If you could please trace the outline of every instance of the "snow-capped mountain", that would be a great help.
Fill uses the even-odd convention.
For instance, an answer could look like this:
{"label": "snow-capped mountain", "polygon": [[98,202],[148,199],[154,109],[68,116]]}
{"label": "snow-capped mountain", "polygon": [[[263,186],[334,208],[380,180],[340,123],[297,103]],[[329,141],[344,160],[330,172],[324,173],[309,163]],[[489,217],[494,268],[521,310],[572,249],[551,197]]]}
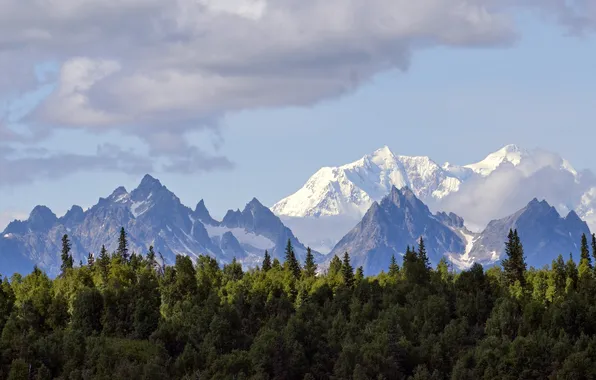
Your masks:
{"label": "snow-capped mountain", "polygon": [[531,154],[528,151],[513,144],[511,144],[502,148],[495,152],[489,154],[486,158],[479,162],[463,166],[463,168],[471,170],[475,173],[485,177],[494,172],[497,168],[503,164],[510,164],[514,166],[518,166],[521,163],[522,159],[527,157]]}
{"label": "snow-capped mountain", "polygon": [[447,163],[440,165],[428,157],[420,156],[415,157],[396,155],[386,146],[352,163],[337,167],[324,167],[312,176],[300,190],[276,203],[271,209],[305,242],[323,252],[329,251],[340,238],[355,225],[374,202],[379,201],[388,194],[392,186],[399,188],[407,187],[433,210],[452,212],[463,217],[471,230],[480,231],[490,220],[502,218],[518,210],[534,197],[545,198],[562,213],[574,209],[596,229],[596,177],[588,172],[578,173],[569,162],[555,154],[539,150],[527,150],[514,145],[507,145],[475,163],[460,166]]}
{"label": "snow-capped mountain", "polygon": [[466,241],[458,230],[464,229],[463,220],[456,215],[443,213],[434,216],[426,205],[406,186],[400,190],[393,186],[390,193],[379,202],[374,202],[365,215],[360,223],[341,239],[332,251],[328,260],[335,255],[341,256],[345,252],[349,252],[354,266],[363,266],[364,274],[376,274],[388,268],[392,256],[399,258],[404,254],[407,245],[417,247],[420,236],[425,239],[426,246],[431,262],[436,264],[444,255],[451,252],[464,253]]}
{"label": "snow-capped mountain", "polygon": [[398,188],[407,187],[411,189],[417,197],[424,199],[429,197],[440,198],[451,192],[456,191],[462,182],[454,172],[444,169],[428,157],[395,156],[387,146],[386,146],[352,163],[338,167],[324,167],[312,176],[300,190],[275,204],[272,209],[276,214],[291,217],[314,217],[340,215],[353,215],[362,216],[374,202],[380,200],[387,195],[393,186]]}
{"label": "snow-capped mountain", "polygon": [[283,251],[288,238],[292,241],[298,255],[302,258],[306,249],[280,219],[255,198],[245,206],[244,211],[229,211],[221,223],[211,217],[203,201],[193,210],[182,204],[179,198],[153,177],[146,175],[136,189],[130,192],[120,186],[108,198],[100,198],[97,204],[85,211],[80,206],[73,206],[62,218],[58,218],[50,209],[44,206],[35,207],[27,221],[15,221],[9,224],[0,237],[0,269],[4,275],[17,271],[25,273],[31,270],[34,264],[54,275],[58,273],[60,265],[61,237],[67,233],[71,239],[74,262],[85,261],[89,252],[98,253],[104,243],[109,251],[115,251],[120,230],[123,226],[129,235],[129,250],[144,254],[150,245],[163,254],[167,263],[172,263],[176,254],[187,255],[194,258],[201,254],[211,255],[221,263],[228,263],[235,257],[243,264],[250,267],[260,263],[266,248],[276,257],[283,259]]}
{"label": "snow-capped mountain", "polygon": [[572,252],[577,259],[582,234],[590,235],[590,230],[587,224],[579,218],[574,211],[569,212],[566,217],[562,217],[555,208],[551,206],[545,201],[534,198],[528,205],[515,213],[505,218],[491,221],[482,233],[472,238],[472,246],[461,255],[448,254],[452,261],[460,268],[470,267],[474,262],[485,264],[492,264],[501,260],[506,252],[504,243],[510,229],[517,229],[524,248],[527,263],[536,267],[540,267],[548,264],[560,254],[567,255]]}

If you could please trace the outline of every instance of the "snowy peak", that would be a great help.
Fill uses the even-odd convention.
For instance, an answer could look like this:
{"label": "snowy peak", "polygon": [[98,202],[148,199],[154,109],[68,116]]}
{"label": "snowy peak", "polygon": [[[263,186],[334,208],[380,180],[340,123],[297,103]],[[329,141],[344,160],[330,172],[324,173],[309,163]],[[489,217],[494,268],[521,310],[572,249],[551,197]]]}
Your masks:
{"label": "snowy peak", "polygon": [[487,176],[497,169],[501,165],[504,163],[508,163],[514,166],[519,165],[524,158],[529,156],[529,152],[513,144],[510,144],[490,154],[482,161],[472,164],[463,166],[472,170],[476,173],[482,176]]}
{"label": "snowy peak", "polygon": [[389,193],[392,187],[399,189],[409,187],[417,197],[424,199],[439,199],[460,188],[461,181],[457,176],[444,169],[428,157],[422,156],[402,156],[394,154],[388,147],[384,146],[352,163],[337,167],[325,167],[316,172],[300,190],[274,205],[271,209],[278,215],[289,217],[316,217],[342,215],[361,218],[374,201],[379,201]]}

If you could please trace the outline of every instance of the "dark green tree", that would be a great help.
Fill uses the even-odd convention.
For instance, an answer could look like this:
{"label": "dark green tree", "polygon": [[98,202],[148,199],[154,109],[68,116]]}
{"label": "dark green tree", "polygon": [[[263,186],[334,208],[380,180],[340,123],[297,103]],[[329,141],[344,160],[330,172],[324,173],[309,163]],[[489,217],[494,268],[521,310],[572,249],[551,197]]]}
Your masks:
{"label": "dark green tree", "polygon": [[102,280],[105,285],[108,281],[110,269],[110,257],[105,246],[106,245],[102,245],[98,262],[98,265],[100,272]]}
{"label": "dark green tree", "polygon": [[277,258],[274,258],[272,264],[272,269],[281,270],[282,268],[282,266],[280,262]]}
{"label": "dark green tree", "polygon": [[307,277],[314,277],[316,274],[317,269],[317,265],[314,260],[314,255],[313,255],[310,247],[307,248],[305,263],[304,268],[304,275]]}
{"label": "dark green tree", "polygon": [[361,266],[357,268],[355,278],[356,283],[358,283],[364,280],[364,278],[363,267]]}
{"label": "dark green tree", "polygon": [[571,254],[570,252],[569,257],[565,267],[567,277],[566,284],[566,291],[578,288],[577,287],[579,275],[577,266],[573,258],[572,252]]}
{"label": "dark green tree", "polygon": [[422,237],[421,236],[419,240],[418,251],[418,257],[420,262],[423,263],[426,270],[430,270],[432,268],[431,267],[427,252],[426,250],[424,241]]}
{"label": "dark green tree", "polygon": [[285,257],[284,268],[292,273],[294,277],[299,278],[301,270],[299,263],[297,259],[290,239],[288,239],[285,253]]}
{"label": "dark green tree", "polygon": [[62,259],[61,270],[63,276],[68,269],[72,269],[74,264],[72,255],[71,254],[71,244],[69,238],[66,233],[62,238],[62,244],[61,261]]}
{"label": "dark green tree", "polygon": [[100,332],[102,328],[101,320],[104,303],[101,293],[96,289],[86,288],[78,293],[73,303],[72,322],[73,328],[80,331],[85,335],[89,335]]}
{"label": "dark green tree", "polygon": [[580,266],[583,263],[589,267],[591,269],[592,269],[592,265],[588,243],[587,238],[585,234],[582,234],[581,240],[580,253]]}
{"label": "dark green tree", "polygon": [[272,266],[271,257],[268,252],[268,250],[266,250],[264,255],[264,259],[262,263],[262,269],[265,273],[266,272],[270,270]]}
{"label": "dark green tree", "polygon": [[95,259],[93,253],[89,252],[87,260],[87,264],[90,268],[91,267],[94,265]]}
{"label": "dark green tree", "polygon": [[591,237],[591,241],[592,255],[596,261],[596,233],[593,233]]}
{"label": "dark green tree", "polygon": [[340,258],[336,255],[335,254],[331,261],[328,269],[328,273],[330,276],[334,276],[340,273],[342,269],[342,262]]}
{"label": "dark green tree", "polygon": [[508,240],[506,243],[506,254],[507,258],[502,261],[502,264],[508,284],[513,285],[517,280],[523,287],[525,284],[525,279],[524,275],[526,270],[526,266],[523,248],[518,235],[517,230],[510,229],[508,236]]}
{"label": "dark green tree", "polygon": [[395,255],[394,253],[391,258],[391,261],[389,267],[389,275],[393,277],[395,277],[398,275],[399,271],[399,267],[396,260]]}
{"label": "dark green tree", "polygon": [[354,283],[354,271],[350,261],[350,257],[347,251],[344,254],[342,266],[342,275],[344,282],[345,285],[349,287],[353,287]]}
{"label": "dark green tree", "polygon": [[118,245],[117,254],[121,257],[123,261],[127,262],[129,258],[128,247],[128,243],[127,234],[123,226],[120,231],[120,233],[118,241]]}

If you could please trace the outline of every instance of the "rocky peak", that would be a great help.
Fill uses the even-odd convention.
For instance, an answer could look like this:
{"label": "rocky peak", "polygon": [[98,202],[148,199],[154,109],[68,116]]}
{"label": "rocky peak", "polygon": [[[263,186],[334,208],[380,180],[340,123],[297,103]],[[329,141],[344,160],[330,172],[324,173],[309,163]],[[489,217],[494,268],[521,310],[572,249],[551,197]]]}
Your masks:
{"label": "rocky peak", "polygon": [[48,207],[44,206],[36,206],[32,211],[29,217],[28,221],[28,225],[31,230],[35,231],[39,231],[48,230],[57,222],[58,218]]}
{"label": "rocky peak", "polygon": [[206,207],[204,200],[201,199],[198,204],[197,204],[193,213],[194,217],[203,223],[207,224],[208,225],[216,226],[219,224],[216,220],[212,218],[207,208]]}

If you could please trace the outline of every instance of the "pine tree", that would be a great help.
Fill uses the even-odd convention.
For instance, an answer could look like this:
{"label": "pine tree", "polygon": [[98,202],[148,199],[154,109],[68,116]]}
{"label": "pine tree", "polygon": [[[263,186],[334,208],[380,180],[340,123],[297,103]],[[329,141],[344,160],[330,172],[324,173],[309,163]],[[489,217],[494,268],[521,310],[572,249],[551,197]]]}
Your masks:
{"label": "pine tree", "polygon": [[577,288],[578,278],[579,276],[577,267],[575,262],[573,259],[572,253],[569,254],[569,259],[566,263],[565,269],[567,278],[566,281],[566,293],[573,289]]}
{"label": "pine tree", "polygon": [[120,231],[119,241],[117,252],[118,256],[124,261],[128,261],[129,257],[128,250],[128,245],[127,234],[123,226]]}
{"label": "pine tree", "polygon": [[422,237],[420,237],[419,242],[418,253],[418,257],[419,259],[424,265],[427,270],[430,270],[431,266],[430,265],[429,259],[427,254],[424,241]]}
{"label": "pine tree", "polygon": [[593,233],[592,236],[591,246],[592,248],[592,255],[596,261],[596,233]]}
{"label": "pine tree", "polygon": [[588,243],[587,238],[585,234],[582,234],[581,240],[580,257],[580,264],[581,266],[583,262],[588,268],[592,269],[592,265]]}
{"label": "pine tree", "polygon": [[363,268],[362,266],[361,266],[357,268],[355,278],[356,282],[359,282],[363,280],[364,279]]}
{"label": "pine tree", "polygon": [[350,262],[350,257],[347,251],[346,253],[345,251],[342,266],[342,276],[345,284],[349,287],[353,287],[354,283],[354,271],[352,266]]}
{"label": "pine tree", "polygon": [[274,258],[272,264],[272,269],[281,270],[282,267],[280,261],[276,258]]}
{"label": "pine tree", "polygon": [[328,274],[331,276],[334,276],[340,273],[341,273],[342,267],[342,263],[338,256],[336,255],[335,254],[330,263],[328,270]]}
{"label": "pine tree", "polygon": [[71,244],[67,234],[62,236],[62,246],[61,261],[62,259],[61,270],[62,274],[64,275],[68,269],[72,269],[74,264],[72,255],[70,254],[71,250]]}
{"label": "pine tree", "polygon": [[[393,277],[395,277],[398,275],[399,271],[399,267],[396,261],[395,255],[393,254],[391,258],[391,260],[389,268],[389,275]],[[409,246],[408,249],[409,251]]]}
{"label": "pine tree", "polygon": [[146,256],[147,264],[149,268],[154,269],[155,269],[157,263],[156,260],[156,256],[153,245],[152,247],[151,245],[149,248],[149,251]]}
{"label": "pine tree", "polygon": [[523,251],[523,247],[518,236],[517,230],[510,230],[508,236],[508,240],[506,243],[506,252],[507,258],[502,261],[502,264],[506,279],[511,286],[517,281],[523,286],[525,282],[524,274],[526,270],[526,265]]}
{"label": "pine tree", "polygon": [[314,261],[314,255],[313,255],[310,247],[307,248],[305,263],[304,269],[304,273],[306,277],[314,277],[316,274],[317,266]]}
{"label": "pine tree", "polygon": [[271,258],[267,250],[265,252],[264,259],[262,265],[262,270],[265,272],[269,271],[272,267]]}
{"label": "pine tree", "polygon": [[301,271],[300,266],[296,258],[294,250],[290,239],[288,239],[285,254],[285,259],[284,268],[290,271],[294,276],[294,277],[299,278]]}
{"label": "pine tree", "polygon": [[102,245],[98,262],[99,267],[101,271],[101,273],[102,279],[104,283],[107,283],[109,275],[110,267],[110,257],[105,247],[105,245]]}
{"label": "pine tree", "polygon": [[89,254],[87,260],[87,264],[90,268],[91,267],[94,265],[95,259],[93,253],[89,252]]}

